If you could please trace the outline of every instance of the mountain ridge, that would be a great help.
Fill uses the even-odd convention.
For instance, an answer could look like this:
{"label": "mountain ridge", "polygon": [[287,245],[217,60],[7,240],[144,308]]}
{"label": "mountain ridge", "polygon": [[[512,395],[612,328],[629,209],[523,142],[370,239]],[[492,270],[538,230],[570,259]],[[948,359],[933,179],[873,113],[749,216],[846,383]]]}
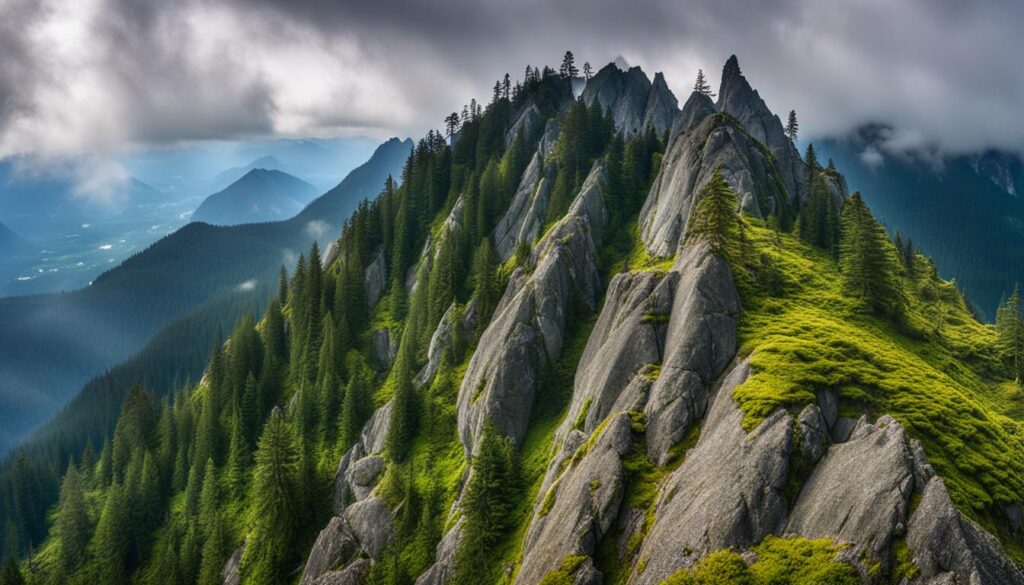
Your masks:
{"label": "mountain ridge", "polygon": [[229,186],[206,197],[190,218],[194,221],[200,221],[217,225],[231,225],[283,220],[291,218],[308,205],[316,197],[316,187],[281,170],[258,168],[252,168]]}

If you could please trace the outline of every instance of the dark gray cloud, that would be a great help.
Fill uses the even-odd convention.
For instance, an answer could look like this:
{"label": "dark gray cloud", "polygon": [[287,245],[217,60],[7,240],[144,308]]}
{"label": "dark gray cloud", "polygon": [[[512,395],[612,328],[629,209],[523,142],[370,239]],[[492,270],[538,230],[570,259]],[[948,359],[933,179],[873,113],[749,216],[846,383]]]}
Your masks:
{"label": "dark gray cloud", "polygon": [[954,152],[994,147],[1024,151],[1024,125],[1019,122],[1020,103],[1024,103],[1024,45],[1018,32],[1024,27],[1024,5],[1018,0],[985,0],[969,3],[946,0],[766,1],[670,0],[624,2],[620,0],[499,1],[209,0],[0,0],[0,156],[17,152],[69,154],[120,149],[124,146],[259,135],[418,134],[472,97],[486,99],[494,79],[507,71],[517,77],[527,63],[556,65],[566,48],[598,67],[620,55],[649,72],[663,71],[676,94],[687,94],[696,68],[703,68],[715,82],[726,57],[735,52],[748,78],[777,113],[797,109],[805,137],[842,134],[866,122],[893,125],[887,148],[894,150],[923,147]]}

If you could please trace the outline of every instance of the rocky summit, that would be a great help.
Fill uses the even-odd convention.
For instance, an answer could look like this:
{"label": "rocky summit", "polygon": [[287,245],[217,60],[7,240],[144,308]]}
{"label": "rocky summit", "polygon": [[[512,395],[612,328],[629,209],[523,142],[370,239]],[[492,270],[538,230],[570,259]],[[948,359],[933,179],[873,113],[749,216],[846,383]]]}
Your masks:
{"label": "rocky summit", "polygon": [[[837,168],[797,149],[792,135],[747,80],[735,55],[724,66],[716,99],[700,86],[680,104],[662,75],[610,64],[577,80],[571,60],[562,72],[530,68],[514,90],[454,117],[450,137],[430,132],[411,153],[400,184],[389,179],[378,198],[360,205],[326,255],[316,245],[300,258],[259,320],[242,319],[223,346],[215,349],[202,379],[160,402],[140,390],[129,394],[107,446],[65,474],[55,525],[29,564],[32,582],[200,582],[332,585],[372,583],[552,585],[795,584],[1024,585],[1024,401],[1004,353],[1008,312],[996,326],[977,321],[956,285],[941,279],[929,257],[891,238]],[[89,548],[73,548],[79,520],[90,532]]]}

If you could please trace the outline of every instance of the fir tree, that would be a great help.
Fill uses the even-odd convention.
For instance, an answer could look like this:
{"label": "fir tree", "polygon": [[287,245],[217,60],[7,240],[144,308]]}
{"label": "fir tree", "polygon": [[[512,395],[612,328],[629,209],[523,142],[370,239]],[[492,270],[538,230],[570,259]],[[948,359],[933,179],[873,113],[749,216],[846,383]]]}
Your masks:
{"label": "fir tree", "polygon": [[477,454],[472,458],[472,471],[462,501],[462,510],[466,519],[463,543],[458,554],[456,566],[456,583],[469,583],[468,572],[486,562],[486,557],[509,526],[519,485],[519,476],[514,451],[510,440],[500,434],[492,422],[488,419],[484,425],[483,432]]}
{"label": "fir tree", "polygon": [[26,582],[24,578],[12,556],[9,556],[4,564],[4,568],[0,574],[0,585],[26,585]]}
{"label": "fir tree", "polygon": [[386,451],[393,462],[401,463],[405,461],[410,451],[416,430],[416,400],[412,380],[412,359],[411,336],[407,330],[400,345],[400,354],[395,363],[395,382],[391,408],[390,422],[386,439]]}
{"label": "fir tree", "polygon": [[862,303],[865,308],[878,314],[896,316],[901,314],[903,302],[896,274],[897,262],[894,249],[883,228],[874,218],[858,191],[847,200],[841,217],[840,264],[844,292]]}
{"label": "fir tree", "polygon": [[128,536],[129,532],[127,513],[121,485],[116,481],[108,489],[97,527],[92,541],[93,557],[96,563],[99,581],[103,583],[122,583],[127,582],[126,564],[129,546]]}
{"label": "fir tree", "polygon": [[241,569],[244,584],[283,583],[290,568],[287,563],[293,556],[300,513],[298,507],[298,479],[299,455],[291,426],[278,408],[274,408],[260,438],[256,453],[253,485],[250,497],[250,516],[252,523],[247,543],[241,562]]}
{"label": "fir tree", "polygon": [[798,136],[798,131],[799,127],[795,110],[791,110],[788,116],[788,120],[785,129],[785,134],[790,140],[795,142]]}
{"label": "fir tree", "polygon": [[716,168],[711,178],[702,191],[702,196],[689,219],[686,235],[687,241],[705,241],[714,253],[734,266],[740,259],[740,218],[738,214],[738,200],[722,174],[720,169]]}
{"label": "fir tree", "polygon": [[241,418],[237,412],[233,415],[230,443],[226,472],[227,483],[233,497],[238,498],[243,495],[243,491],[248,479],[249,450],[242,426]]}
{"label": "fir tree", "polygon": [[473,286],[473,294],[482,318],[480,322],[481,326],[486,322],[486,316],[490,315],[500,298],[501,293],[497,274],[497,258],[493,250],[490,238],[485,238],[481,242],[473,256],[471,277]]}
{"label": "fir tree", "polygon": [[591,65],[588,61],[584,63],[583,68],[584,79],[587,81],[591,80],[593,70]]}
{"label": "fir tree", "polygon": [[708,83],[702,69],[699,69],[693,89],[693,91],[700,94],[712,98],[716,96],[711,92],[711,87]]}
{"label": "fir tree", "polygon": [[59,509],[57,520],[57,527],[59,538],[59,564],[65,574],[70,574],[83,564],[86,558],[87,549],[91,528],[87,512],[81,480],[73,461],[68,467],[61,486]]}
{"label": "fir tree", "polygon": [[575,60],[572,51],[566,51],[559,72],[563,78],[570,79],[577,77],[579,72],[575,65]]}
{"label": "fir tree", "polygon": [[1011,374],[1019,385],[1024,367],[1024,314],[1022,314],[1019,286],[1015,286],[1010,297],[998,307],[996,315],[996,324],[999,352],[1009,366]]}

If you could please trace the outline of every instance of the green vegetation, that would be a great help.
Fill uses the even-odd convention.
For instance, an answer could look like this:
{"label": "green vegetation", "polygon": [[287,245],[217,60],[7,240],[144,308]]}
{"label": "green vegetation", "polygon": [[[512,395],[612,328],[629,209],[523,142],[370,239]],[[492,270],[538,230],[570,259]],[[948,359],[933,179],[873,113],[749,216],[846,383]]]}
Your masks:
{"label": "green vegetation", "polygon": [[735,264],[740,260],[741,248],[741,220],[736,211],[739,205],[736,195],[725,180],[720,169],[716,168],[693,211],[687,227],[686,236],[689,241],[701,240],[707,243],[713,252],[731,264]]}
{"label": "green vegetation", "polygon": [[814,585],[826,583],[833,585],[857,585],[860,581],[852,565],[835,560],[840,547],[827,540],[810,540],[802,538],[783,538],[768,536],[758,545],[752,548],[757,560],[748,565],[739,554],[728,550],[718,551],[709,555],[700,561],[695,568],[681,570],[662,582],[662,585],[771,585],[784,583],[792,585]]}
{"label": "green vegetation", "polygon": [[792,235],[776,232],[748,217],[746,233],[753,246],[786,276],[781,292],[768,293],[753,261],[741,267],[753,277],[741,287],[744,310],[740,323],[741,355],[750,355],[755,374],[733,394],[745,414],[744,426],[750,429],[779,407],[795,413],[825,388],[837,391],[844,413],[890,414],[906,427],[910,435],[921,440],[932,464],[944,479],[956,504],[997,533],[1002,532],[995,518],[1001,506],[1020,501],[1024,488],[1024,427],[1017,395],[1005,386],[1008,373],[997,352],[995,328],[976,322],[956,286],[939,279],[930,260],[916,255],[912,275],[902,270],[898,282],[906,301],[902,318],[896,321],[863,311],[861,299],[847,295],[846,276],[830,253],[804,243]]}
{"label": "green vegetation", "polygon": [[573,585],[575,574],[588,557],[584,556],[568,556],[562,560],[559,570],[550,572],[541,579],[540,585]]}

